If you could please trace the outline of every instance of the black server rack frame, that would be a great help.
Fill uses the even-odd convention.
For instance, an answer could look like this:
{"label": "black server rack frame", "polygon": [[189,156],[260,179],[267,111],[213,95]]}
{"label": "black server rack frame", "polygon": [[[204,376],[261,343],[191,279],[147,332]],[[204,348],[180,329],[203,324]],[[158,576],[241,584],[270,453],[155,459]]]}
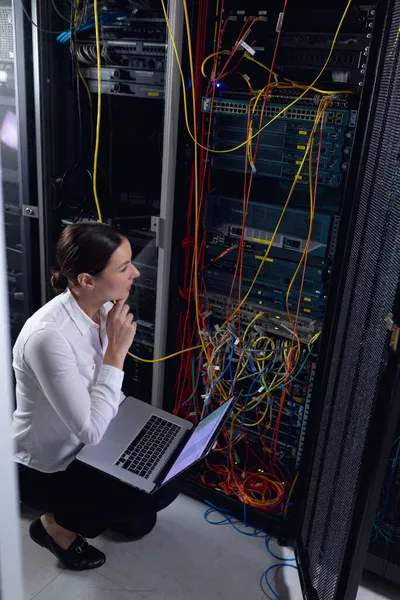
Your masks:
{"label": "black server rack frame", "polygon": [[[366,64],[367,60],[370,48],[365,46],[360,45],[360,40],[357,40],[357,51],[361,52],[360,56],[363,62],[358,61],[359,66],[357,78],[353,73],[348,82],[354,91],[361,92],[364,94],[364,101],[360,106],[361,110],[358,116],[358,120],[362,123],[368,113],[368,92],[371,88],[373,78],[371,67],[367,73]],[[280,537],[294,537],[299,528],[299,517],[301,510],[295,510],[291,524],[283,523],[272,514],[267,516],[259,510],[248,508],[247,513],[248,520],[268,527],[269,531],[274,532]],[[197,475],[195,473],[185,484],[185,489],[191,494],[199,498],[207,497],[215,504],[226,508],[238,516],[243,516],[242,508],[238,502],[218,491],[213,490],[196,480]],[[356,165],[356,156],[361,152],[362,146],[362,132],[357,136],[352,153],[352,158],[351,167],[349,168],[348,160],[350,153],[347,151],[344,155],[346,158],[346,167],[349,171],[342,170],[347,179],[347,191],[346,198],[342,200],[339,211],[342,215],[342,222],[347,223],[349,216],[349,206],[355,186],[356,174],[357,170]],[[219,90],[215,104],[218,108],[218,101],[224,108],[228,107],[233,118],[240,119],[240,113],[246,100],[242,90],[241,92],[236,90],[232,97],[232,88]],[[348,98],[339,95],[335,100],[334,108],[330,121],[327,125],[329,127],[334,127],[337,113],[342,120],[344,112],[347,119],[346,126],[351,119],[353,130],[355,124],[356,112],[359,108],[359,102],[349,102]],[[214,287],[212,300],[216,302],[213,309],[222,313],[221,308],[221,294],[217,294],[217,286],[221,287],[222,283],[219,277],[226,265],[229,272],[233,268],[228,265],[229,261],[227,259],[219,270],[215,268]],[[337,265],[341,265],[341,257],[347,236],[348,231],[343,224],[338,230],[338,224],[336,219],[335,224],[335,244],[339,247],[336,255]],[[217,245],[221,251],[228,248],[232,242],[233,236],[225,235],[232,232],[232,227],[237,224],[229,223],[230,230],[218,231],[213,230],[210,235],[218,238]],[[326,344],[327,335],[332,325],[335,301],[331,296],[330,303],[328,298],[329,305],[326,312],[327,316],[324,322],[324,335]],[[212,194],[224,196],[232,196],[232,189],[234,189],[237,179],[233,183],[222,177],[221,180],[224,184],[216,191],[212,190]],[[315,110],[314,107],[315,98],[308,97],[300,108],[303,112],[305,118],[300,123],[305,123],[307,118],[309,118],[307,111]],[[372,28],[368,25],[373,22],[374,16],[374,7],[368,7],[369,13],[369,22],[367,22],[368,29],[365,32],[365,40],[369,46],[371,42],[372,33]],[[238,132],[229,135],[228,143],[231,147],[235,141],[239,142]],[[327,156],[330,155],[329,143],[331,143],[331,147],[338,141],[334,138],[332,141],[326,140],[324,145]],[[332,273],[329,273],[329,279],[331,287],[335,287],[337,270]],[[314,386],[319,383],[321,376],[321,367],[319,367],[313,379]],[[338,194],[336,190],[331,187],[330,198],[337,202]],[[262,174],[257,173],[258,177],[256,184],[257,189],[256,195],[261,188],[260,178],[262,178]],[[276,142],[279,137],[279,130],[277,130],[272,147],[276,148],[281,141]],[[376,58],[376,43],[371,52],[371,64]],[[304,482],[300,482],[297,497],[301,497]],[[333,252],[331,252],[329,258],[328,265],[325,267],[331,271],[332,265],[331,259]],[[261,4],[264,9],[268,3],[254,3],[254,5],[259,11]],[[213,175],[211,187],[216,186],[217,176]],[[301,210],[303,201],[299,198],[296,208]],[[235,10],[243,8],[240,3],[236,3]],[[208,107],[203,100],[203,110],[208,111]],[[246,6],[246,10],[249,15],[253,8]],[[275,102],[271,92],[270,102]],[[249,245],[250,250],[251,240],[245,240]],[[254,253],[262,256],[262,252],[259,251]],[[190,160],[186,155],[186,159],[189,166]],[[339,127],[343,126],[343,121],[337,125]],[[265,305],[268,306],[268,298],[266,298]],[[209,24],[210,30],[213,30],[213,26]],[[315,305],[318,313],[318,302]],[[279,253],[275,259],[279,261]],[[276,102],[283,101],[280,97]],[[285,259],[289,258],[286,251]],[[337,152],[336,148],[332,148],[335,153]],[[289,153],[287,158],[292,159]],[[325,343],[322,341],[320,348]],[[280,308],[276,304],[275,309]],[[277,97],[280,92],[276,91]],[[275,133],[273,131],[269,138]],[[271,143],[269,139],[267,146]],[[318,355],[322,356],[320,350]],[[214,163],[213,167],[218,167]],[[324,359],[319,358],[319,362]],[[270,184],[271,179],[267,180]],[[220,264],[224,262],[223,258]],[[229,193],[224,190],[228,189]],[[304,454],[309,455],[306,451]],[[226,3],[228,7],[230,3]],[[218,117],[214,117],[216,121]],[[332,21],[330,25],[332,28]]]}
{"label": "black server rack frame", "polygon": [[[97,186],[104,221],[116,227],[130,239],[135,260],[141,273],[128,300],[140,327],[130,352],[150,361],[154,354],[154,330],[156,299],[157,248],[154,221],[159,216],[162,160],[162,146],[166,52],[166,27],[160,5],[135,8],[130,2],[98,2],[101,55],[100,73],[102,92],[101,132],[99,146]],[[39,62],[38,75],[42,113],[48,116],[41,126],[42,175],[46,230],[48,238],[45,274],[49,272],[58,235],[65,225],[80,220],[97,220],[93,194],[93,151],[90,140],[95,133],[98,79],[95,32],[92,7],[83,2],[82,9],[90,12],[77,15],[82,22],[75,35],[50,7],[37,5],[37,18],[41,29],[55,31],[53,36],[42,34],[38,46]],[[152,367],[150,363],[127,360],[125,366],[124,392],[146,401],[151,401]],[[71,14],[71,3],[65,2],[58,5],[66,16]],[[47,300],[53,296],[46,274],[44,284]],[[73,107],[63,118],[58,107],[64,104]],[[63,148],[55,142],[62,135]]]}
{"label": "black server rack frame", "polygon": [[[371,101],[364,107],[366,128],[363,136],[358,140],[360,160],[359,168],[353,180],[352,193],[358,202],[345,208],[350,236],[339,245],[340,260],[333,272],[337,293],[347,301],[332,308],[332,322],[337,328],[331,328],[322,347],[325,368],[318,373],[317,391],[325,390],[325,401],[322,406],[313,405],[309,425],[319,432],[316,437],[308,439],[307,452],[312,458],[308,465],[304,501],[300,508],[302,512],[302,530],[297,540],[297,555],[304,592],[311,598],[355,598],[361,577],[386,466],[398,418],[398,367],[399,361],[398,334],[398,297],[396,291],[399,275],[392,249],[384,244],[372,254],[367,232],[375,222],[373,212],[384,215],[385,223],[378,226],[395,228],[395,205],[391,199],[381,205],[382,192],[378,187],[390,185],[390,168],[380,163],[375,143],[378,138],[382,147],[392,138],[394,129],[398,128],[396,105],[398,90],[395,83],[398,66],[397,29],[393,25],[393,18],[399,14],[398,2],[379,2],[376,7],[377,29],[382,33],[372,41],[371,52],[375,65],[369,74],[368,91]],[[363,420],[357,425],[364,444],[358,446],[359,457],[352,456],[351,465],[358,459],[357,476],[345,485],[342,480],[348,472],[343,466],[339,482],[329,460],[321,465],[321,455],[332,451],[332,439],[340,454],[334,460],[344,456],[355,443],[350,431],[357,423],[347,416],[359,393],[369,399],[363,411]],[[358,317],[364,320],[364,345],[371,334],[376,343],[379,355],[371,362],[365,357],[361,345],[354,352],[354,358],[358,363],[353,380],[351,374],[338,371],[334,365],[341,347],[349,357],[353,334],[343,329],[343,319],[347,319],[348,326],[361,332],[361,324],[355,325]],[[365,279],[365,272],[359,262],[350,266],[350,256],[357,254],[363,262],[370,255],[380,277],[385,273],[385,288],[377,299],[378,279]],[[339,502],[339,490],[343,490],[343,510],[340,516],[340,526],[333,531],[330,527],[334,503]],[[351,322],[348,301],[350,293],[360,313]],[[367,365],[373,367],[364,386],[356,374]],[[372,306],[374,302],[382,310],[378,332]],[[330,510],[325,523],[321,524],[321,511]],[[360,241],[355,239],[363,228],[365,232]],[[326,487],[326,477],[330,473],[331,483]],[[357,298],[356,286],[364,293]],[[370,308],[365,313],[366,297]],[[319,536],[320,543],[314,538],[313,531]],[[383,240],[393,234],[383,233]],[[345,376],[349,381],[342,387]],[[326,499],[321,499],[322,489]],[[382,109],[386,116],[382,121]],[[349,389],[352,399],[349,403]]]}

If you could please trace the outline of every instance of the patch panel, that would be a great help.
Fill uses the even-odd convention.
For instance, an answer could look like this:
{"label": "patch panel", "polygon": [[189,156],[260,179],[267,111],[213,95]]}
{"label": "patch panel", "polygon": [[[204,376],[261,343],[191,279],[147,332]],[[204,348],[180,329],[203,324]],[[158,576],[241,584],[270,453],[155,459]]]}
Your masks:
{"label": "patch panel", "polygon": [[[142,70],[161,71],[165,71],[166,61],[166,43],[149,43],[140,41],[116,40],[103,40],[101,46],[101,58],[102,66],[106,68],[119,67]],[[94,43],[79,43],[77,53],[79,59],[82,65],[96,68],[96,48]]]}
{"label": "patch panel", "polygon": [[112,40],[104,40],[103,45],[108,49],[112,49],[115,54],[128,54],[148,56],[166,56],[167,46],[165,43],[149,42],[121,40]]}
{"label": "patch panel", "polygon": [[[129,20],[128,19],[120,20],[114,24],[103,24],[102,29],[102,39],[119,39],[134,38],[135,40],[157,42],[165,42],[166,34],[165,19],[146,19],[142,18]],[[90,35],[86,35],[90,39],[94,38],[94,34]]]}

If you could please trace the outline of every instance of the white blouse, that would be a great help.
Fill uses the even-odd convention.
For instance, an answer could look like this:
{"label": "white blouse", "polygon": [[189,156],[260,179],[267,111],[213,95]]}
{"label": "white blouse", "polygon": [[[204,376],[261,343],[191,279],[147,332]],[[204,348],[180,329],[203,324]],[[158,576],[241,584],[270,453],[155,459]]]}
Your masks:
{"label": "white blouse", "polygon": [[117,414],[120,402],[124,399],[121,389],[124,373],[116,367],[104,365],[103,361],[108,342],[106,331],[107,314],[113,308],[110,302],[101,308],[100,323],[101,345],[99,335],[99,326],[84,313],[69,289],[40,308],[25,324],[13,348],[13,364],[16,380],[16,398],[17,406],[13,416],[13,435],[16,453],[15,461],[44,472],[53,472],[65,470],[83,444],[97,444],[102,438],[110,422]]}

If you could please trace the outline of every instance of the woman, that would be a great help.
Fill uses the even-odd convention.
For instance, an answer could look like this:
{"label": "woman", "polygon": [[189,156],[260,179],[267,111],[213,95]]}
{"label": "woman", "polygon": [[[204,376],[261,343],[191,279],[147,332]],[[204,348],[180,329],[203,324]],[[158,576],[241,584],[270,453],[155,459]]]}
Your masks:
{"label": "woman", "polygon": [[33,540],[53,552],[65,566],[77,570],[96,568],[105,562],[104,554],[86,542],[85,537],[93,538],[109,527],[136,539],[151,531],[156,521],[156,512],[167,506],[177,496],[177,490],[170,486],[152,495],[148,495],[73,460],[83,444],[98,444],[125,396],[121,393],[124,360],[135,336],[136,324],[125,302],[134,279],[140,274],[133,265],[130,242],[108,224],[72,224],[63,231],[57,246],[57,263],[53,270],[51,284],[58,295],[38,311],[25,323],[13,350],[17,406],[13,416],[13,432],[16,448],[16,460],[19,464],[19,483],[22,502],[45,513],[30,525],[30,534]]}

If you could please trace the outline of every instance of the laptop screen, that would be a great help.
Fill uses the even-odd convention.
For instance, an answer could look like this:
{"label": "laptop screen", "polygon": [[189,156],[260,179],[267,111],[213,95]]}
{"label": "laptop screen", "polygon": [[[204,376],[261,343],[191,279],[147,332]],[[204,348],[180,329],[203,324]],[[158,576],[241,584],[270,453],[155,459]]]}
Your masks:
{"label": "laptop screen", "polygon": [[162,485],[180,473],[188,468],[194,463],[200,459],[206,451],[209,445],[232,405],[234,398],[231,398],[202,420],[194,430],[191,436],[163,481]]}

